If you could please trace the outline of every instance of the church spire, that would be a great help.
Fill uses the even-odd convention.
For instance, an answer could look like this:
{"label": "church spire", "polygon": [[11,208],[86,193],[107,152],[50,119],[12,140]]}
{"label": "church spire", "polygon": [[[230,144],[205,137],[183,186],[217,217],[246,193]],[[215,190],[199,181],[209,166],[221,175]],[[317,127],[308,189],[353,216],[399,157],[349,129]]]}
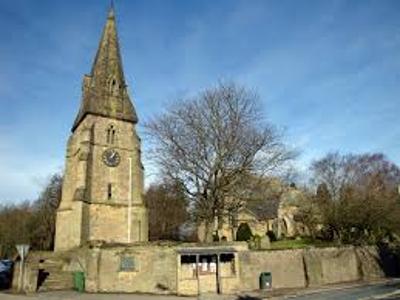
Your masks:
{"label": "church spire", "polygon": [[111,4],[98,48],[90,75],[85,75],[83,83],[83,91],[81,107],[72,129],[75,129],[87,114],[93,114],[128,121],[133,123],[137,123],[137,118],[136,113],[127,93],[127,87],[123,71],[122,62],[117,31],[115,12],[113,4]]}
{"label": "church spire", "polygon": [[116,26],[115,13],[114,9],[112,4],[109,10],[107,20],[103,32],[95,59],[92,69],[92,75],[108,75],[105,73],[112,73],[119,76],[123,79],[122,60],[120,54],[120,50]]}
{"label": "church spire", "polygon": [[114,17],[115,13],[114,6],[114,2],[115,1],[111,0],[110,5],[109,13],[108,16],[110,17]]}

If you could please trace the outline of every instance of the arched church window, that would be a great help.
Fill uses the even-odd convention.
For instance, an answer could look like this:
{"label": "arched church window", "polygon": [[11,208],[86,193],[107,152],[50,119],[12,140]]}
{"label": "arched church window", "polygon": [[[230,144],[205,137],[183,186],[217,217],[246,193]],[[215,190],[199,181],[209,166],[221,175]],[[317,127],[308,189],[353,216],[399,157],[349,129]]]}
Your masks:
{"label": "arched church window", "polygon": [[116,133],[115,129],[112,129],[111,134],[111,143],[114,144],[115,140],[115,133]]}
{"label": "arched church window", "polygon": [[108,144],[114,144],[115,141],[116,131],[114,127],[114,125],[110,125],[107,130],[107,137],[106,139]]}

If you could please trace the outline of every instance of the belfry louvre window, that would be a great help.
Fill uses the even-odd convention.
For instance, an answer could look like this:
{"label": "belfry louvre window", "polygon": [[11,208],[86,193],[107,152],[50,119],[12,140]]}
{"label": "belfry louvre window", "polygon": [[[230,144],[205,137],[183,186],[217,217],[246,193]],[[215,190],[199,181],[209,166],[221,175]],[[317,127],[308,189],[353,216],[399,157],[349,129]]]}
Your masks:
{"label": "belfry louvre window", "polygon": [[114,125],[110,125],[107,130],[107,139],[106,139],[108,144],[114,144],[115,140],[115,137],[116,131],[114,127]]}
{"label": "belfry louvre window", "polygon": [[114,96],[118,95],[120,87],[120,85],[116,79],[115,78],[111,78],[108,83],[109,89],[110,94]]}

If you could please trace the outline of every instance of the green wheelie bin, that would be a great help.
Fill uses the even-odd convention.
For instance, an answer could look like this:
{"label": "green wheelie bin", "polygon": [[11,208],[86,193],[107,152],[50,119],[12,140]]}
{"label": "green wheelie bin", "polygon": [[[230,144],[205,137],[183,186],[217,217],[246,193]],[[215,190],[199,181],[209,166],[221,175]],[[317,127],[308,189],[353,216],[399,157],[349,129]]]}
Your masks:
{"label": "green wheelie bin", "polygon": [[271,289],[272,287],[272,276],[271,272],[262,272],[260,275],[259,279],[260,289],[264,290],[267,289]]}
{"label": "green wheelie bin", "polygon": [[85,277],[84,272],[80,272],[78,271],[73,273],[74,289],[81,293],[84,292],[85,288]]}

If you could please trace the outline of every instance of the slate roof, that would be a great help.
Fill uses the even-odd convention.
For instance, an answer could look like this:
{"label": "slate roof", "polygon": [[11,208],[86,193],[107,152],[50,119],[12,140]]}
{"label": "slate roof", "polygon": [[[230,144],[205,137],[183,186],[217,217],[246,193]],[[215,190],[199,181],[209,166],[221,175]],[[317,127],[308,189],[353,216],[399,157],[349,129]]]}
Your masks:
{"label": "slate roof", "polygon": [[256,216],[258,220],[263,220],[274,219],[278,217],[278,211],[280,203],[280,199],[278,198],[274,198],[263,201],[249,201],[246,205],[246,209],[248,210]]}

